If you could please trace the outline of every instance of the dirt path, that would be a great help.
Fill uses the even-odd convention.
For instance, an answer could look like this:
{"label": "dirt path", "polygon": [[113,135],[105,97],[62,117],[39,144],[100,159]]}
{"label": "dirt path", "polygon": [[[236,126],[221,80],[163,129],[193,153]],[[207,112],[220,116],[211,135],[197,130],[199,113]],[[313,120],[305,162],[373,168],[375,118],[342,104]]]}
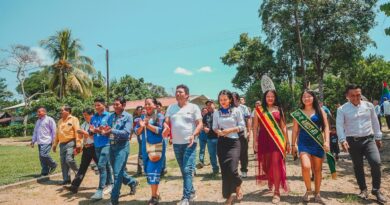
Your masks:
{"label": "dirt path", "polygon": [[[78,194],[74,195],[67,192],[62,186],[58,185],[60,179],[39,184],[35,184],[24,187],[0,191],[0,204],[48,204],[91,204],[98,205],[107,204],[109,200],[109,196],[105,196],[105,199],[97,202],[92,202],[88,199],[94,192],[98,182],[98,176],[90,171],[87,174]],[[364,201],[357,199],[355,195],[358,191],[356,181],[353,175],[352,164],[349,158],[346,154],[342,154],[337,166],[338,170],[338,179],[334,180],[330,179],[328,167],[324,163],[322,190],[321,194],[327,204],[376,204],[371,195],[370,200]],[[221,194],[221,181],[220,176],[214,178],[209,174],[211,171],[211,166],[207,166],[202,169],[197,171],[197,175],[194,180],[198,198],[194,202],[201,205],[222,203],[223,201]],[[172,146],[168,152],[168,162],[169,168],[167,177],[163,178],[160,185],[160,191],[162,198],[162,204],[176,204],[181,197],[182,189],[182,185],[181,176],[175,160],[173,156]],[[266,187],[260,187],[256,184],[254,176],[255,163],[253,154],[250,159],[248,178],[244,179],[243,190],[245,195],[241,204],[271,204],[271,195],[265,192]],[[290,156],[287,161],[287,166],[288,182],[290,189],[289,195],[282,195],[281,204],[297,204],[301,202],[301,197],[304,193],[305,189],[301,176],[300,165],[298,161],[293,161]],[[129,191],[129,187],[122,187],[122,197],[120,198],[121,204],[146,204],[150,196],[150,190],[144,177],[138,177],[141,183],[140,188],[135,196],[126,195]],[[390,198],[389,192],[390,188],[390,137],[388,134],[384,139],[385,147],[381,151],[383,166],[382,189],[388,198]],[[128,163],[128,169],[132,175],[136,169],[135,161],[133,160]],[[370,187],[371,179],[368,166],[366,165],[366,172],[368,187]]]}

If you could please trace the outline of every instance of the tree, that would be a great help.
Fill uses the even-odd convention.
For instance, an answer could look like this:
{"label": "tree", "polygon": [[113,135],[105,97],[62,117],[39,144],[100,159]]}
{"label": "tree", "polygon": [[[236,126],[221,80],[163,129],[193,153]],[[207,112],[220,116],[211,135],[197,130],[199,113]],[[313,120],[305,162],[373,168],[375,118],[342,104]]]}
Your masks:
{"label": "tree", "polygon": [[[375,24],[375,17],[374,6],[377,0],[369,1],[354,1],[350,0],[346,1],[329,0],[329,1],[312,0],[300,1],[278,0],[267,0],[262,3],[259,12],[263,25],[263,29],[267,36],[267,41],[271,44],[277,45],[277,49],[284,47],[292,48],[290,34],[300,32],[301,38],[301,44],[305,58],[304,64],[312,63],[315,69],[318,83],[319,85],[320,99],[323,99],[323,82],[324,74],[329,70],[337,70],[340,63],[344,64],[358,60],[362,53],[369,44],[373,43],[369,37],[368,32]],[[299,39],[296,37],[295,44],[298,50],[294,53],[301,53],[299,50]],[[299,27],[298,32],[296,27],[298,24]]]}
{"label": "tree", "polygon": [[95,73],[95,69],[93,66],[93,61],[88,57],[80,55],[82,48],[79,39],[73,39],[69,29],[65,29],[57,32],[55,35],[51,36],[47,39],[40,42],[41,46],[47,49],[53,58],[55,62],[53,65],[49,66],[49,71],[51,74],[50,87],[61,99],[72,91],[77,93],[84,98],[91,96],[92,81],[89,76]]}
{"label": "tree", "polygon": [[[2,68],[12,72],[16,73],[16,77],[19,83],[25,106],[24,105],[25,110],[29,109],[31,105],[31,99],[38,95],[43,94],[38,92],[30,95],[29,96],[26,92],[24,83],[27,75],[29,71],[39,68],[41,64],[41,60],[36,52],[30,49],[29,47],[21,45],[12,45],[9,50],[2,50],[8,55],[2,60],[0,64],[0,68]],[[25,115],[23,123],[24,125],[24,136],[26,136],[26,131],[27,125],[28,115]]]}
{"label": "tree", "polygon": [[[25,91],[28,96],[32,95],[35,93],[43,93],[49,90],[49,81],[47,78],[48,74],[48,70],[46,69],[38,71],[32,72],[31,72],[27,78],[26,76],[24,83]],[[22,94],[22,91],[20,83],[16,88],[16,91],[20,94]],[[36,99],[38,96],[35,97],[35,98]]]}
{"label": "tree", "polygon": [[[386,3],[380,6],[380,10],[384,12],[386,16],[388,16],[389,18],[390,14],[390,2]],[[390,27],[386,28],[385,31],[386,35],[389,35],[390,37]]]}
{"label": "tree", "polygon": [[168,96],[168,95],[163,87],[154,85],[150,83],[145,83],[143,78],[137,79],[136,79],[129,75],[124,75],[126,76],[121,77],[119,81],[115,80],[111,82],[111,98],[119,96],[123,96],[124,97],[128,100],[135,100],[144,99],[148,97],[155,97],[155,98]]}
{"label": "tree", "polygon": [[267,74],[274,77],[279,77],[281,76],[273,72],[276,67],[275,60],[273,56],[273,50],[263,43],[259,37],[250,38],[246,32],[240,35],[240,41],[234,45],[221,59],[224,64],[230,66],[236,66],[237,72],[235,76],[232,81],[234,87],[243,90],[249,89],[250,86],[255,82],[261,79],[262,75]]}
{"label": "tree", "polygon": [[7,100],[14,95],[12,94],[14,93],[10,92],[7,88],[7,85],[5,84],[6,80],[5,78],[0,78],[0,100],[3,101]]}
{"label": "tree", "polygon": [[7,89],[6,80],[5,78],[0,78],[0,108],[2,108],[8,105],[9,104],[9,100],[13,95],[14,94]]}

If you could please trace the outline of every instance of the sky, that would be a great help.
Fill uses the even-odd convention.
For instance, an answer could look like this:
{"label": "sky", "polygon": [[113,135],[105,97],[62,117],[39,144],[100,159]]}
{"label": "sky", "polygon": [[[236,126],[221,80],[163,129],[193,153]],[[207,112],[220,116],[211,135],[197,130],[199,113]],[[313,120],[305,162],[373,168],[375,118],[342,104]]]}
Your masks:
{"label": "sky", "polygon": [[[126,74],[139,78],[143,78],[147,82],[163,86],[170,95],[176,85],[184,83],[190,87],[190,94],[197,95],[203,94],[211,98],[216,99],[218,92],[223,89],[242,92],[233,88],[231,81],[237,72],[235,67],[224,66],[220,59],[239,39],[239,35],[245,32],[252,36],[261,36],[264,40],[264,35],[261,30],[261,22],[258,16],[258,10],[262,1],[254,0],[239,1],[235,0],[214,1],[206,0],[189,1],[177,0],[156,1],[144,0],[114,0],[110,1],[98,0],[69,0],[65,1],[53,0],[36,0],[32,1],[18,0],[0,0],[0,48],[4,49],[13,44],[21,44],[26,45],[37,51],[47,64],[52,61],[46,50],[39,47],[39,41],[48,37],[65,28],[71,29],[73,37],[79,39],[84,48],[81,54],[92,58],[96,69],[106,75],[105,51],[96,44],[102,44],[110,52],[110,80],[117,79]],[[377,18],[377,26],[369,33],[373,40],[377,43],[377,47],[370,47],[365,54],[380,54],[390,61],[390,37],[385,35],[383,30],[390,25],[390,18],[386,18],[382,12],[378,11]],[[9,89],[16,93],[15,88],[17,84],[16,74],[0,69],[0,77],[6,78]],[[379,4],[386,1],[381,0]]]}

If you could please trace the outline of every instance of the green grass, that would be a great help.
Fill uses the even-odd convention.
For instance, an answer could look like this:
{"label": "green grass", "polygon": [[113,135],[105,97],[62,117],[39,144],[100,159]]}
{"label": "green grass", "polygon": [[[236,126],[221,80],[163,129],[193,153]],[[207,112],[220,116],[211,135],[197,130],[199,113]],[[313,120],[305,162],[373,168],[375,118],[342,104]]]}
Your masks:
{"label": "green grass", "polygon": [[[0,185],[4,185],[13,183],[34,178],[39,176],[41,169],[38,153],[38,146],[35,146],[33,150],[30,146],[0,146],[0,160],[1,164],[0,173]],[[59,153],[59,147],[57,147],[57,153],[51,152],[51,155],[55,161],[59,164],[59,166],[54,173],[59,173],[61,170],[60,166]],[[130,149],[131,155],[138,153],[138,143],[131,143],[131,147]],[[76,156],[76,160],[78,165],[80,164],[81,154]],[[22,140],[28,140],[27,139],[20,139]]]}
{"label": "green grass", "polygon": [[357,195],[350,194],[346,195],[343,199],[340,200],[344,203],[353,203],[360,202],[361,200]]}

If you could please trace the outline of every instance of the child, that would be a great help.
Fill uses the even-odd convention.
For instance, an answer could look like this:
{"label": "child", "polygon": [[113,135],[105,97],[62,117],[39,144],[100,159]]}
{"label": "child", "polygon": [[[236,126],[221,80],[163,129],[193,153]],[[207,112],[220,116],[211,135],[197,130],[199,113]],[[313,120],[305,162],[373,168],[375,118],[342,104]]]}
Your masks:
{"label": "child", "polygon": [[330,151],[333,155],[334,154],[336,160],[337,162],[339,158],[338,154],[340,153],[340,151],[338,143],[338,137],[337,135],[335,126],[333,126],[331,127],[330,138]]}

